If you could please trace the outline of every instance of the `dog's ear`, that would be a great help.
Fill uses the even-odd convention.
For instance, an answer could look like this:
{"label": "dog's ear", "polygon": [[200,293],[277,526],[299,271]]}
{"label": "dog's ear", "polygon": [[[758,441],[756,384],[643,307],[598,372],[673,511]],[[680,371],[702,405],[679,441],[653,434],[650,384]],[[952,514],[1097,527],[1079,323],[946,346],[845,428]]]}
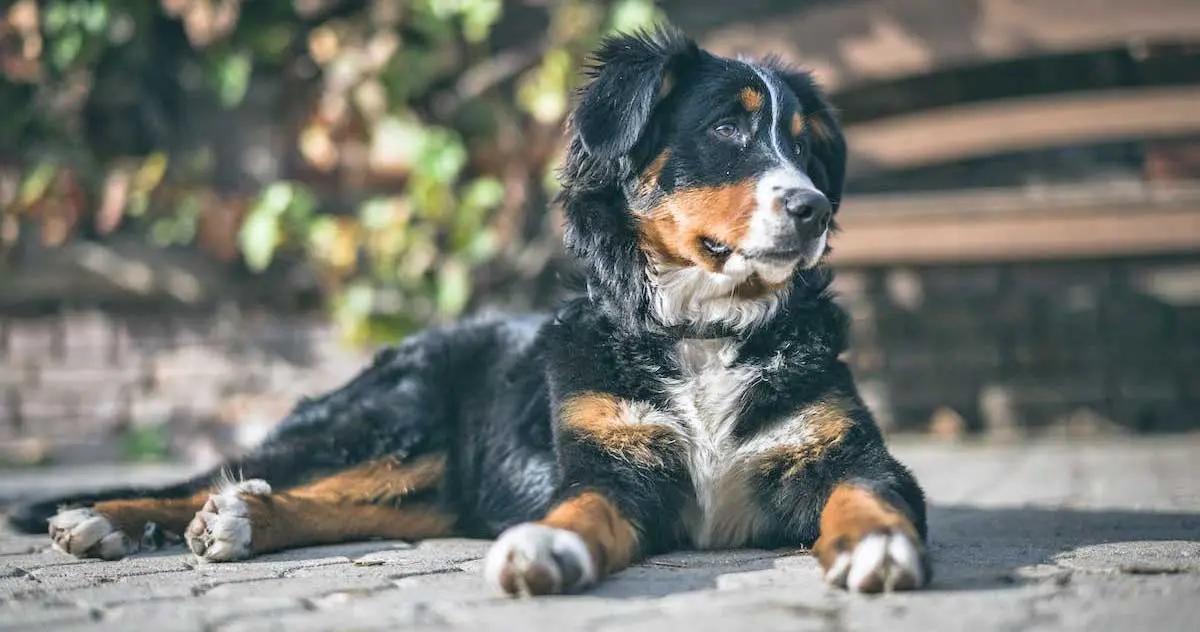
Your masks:
{"label": "dog's ear", "polygon": [[675,73],[679,72],[686,60],[698,56],[698,46],[679,30],[669,27],[661,27],[652,32],[611,36],[601,43],[588,70],[590,80],[581,91],[578,103],[571,117],[571,125],[587,152],[598,159],[612,159],[628,154],[643,136],[655,107],[670,91]]}
{"label": "dog's ear", "polygon": [[807,169],[809,176],[830,201],[834,212],[838,210],[841,201],[846,172],[847,150],[842,128],[835,109],[827,100],[823,92],[811,75],[805,71],[776,65],[774,70],[797,96],[803,109],[810,147]]}

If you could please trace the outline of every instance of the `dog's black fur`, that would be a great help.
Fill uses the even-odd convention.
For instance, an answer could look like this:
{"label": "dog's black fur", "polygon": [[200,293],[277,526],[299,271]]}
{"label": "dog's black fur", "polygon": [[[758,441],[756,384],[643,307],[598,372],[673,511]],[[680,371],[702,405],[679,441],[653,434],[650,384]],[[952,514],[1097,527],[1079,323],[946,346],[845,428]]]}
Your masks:
{"label": "dog's black fur", "polygon": [[[822,511],[837,485],[854,485],[908,520],[918,541],[925,538],[924,499],[916,480],[887,451],[880,433],[857,393],[850,370],[838,357],[847,347],[847,317],[831,298],[829,273],[817,266],[797,270],[786,282],[743,300],[778,300],[778,306],[749,323],[664,322],[654,309],[658,288],[647,271],[656,256],[642,225],[644,213],[685,192],[752,181],[776,158],[756,143],[775,136],[749,122],[756,115],[786,127],[785,107],[805,116],[806,131],[789,141],[790,157],[838,211],[847,150],[832,110],[809,74],[770,59],[755,67],[709,54],[675,31],[611,38],[601,48],[572,118],[570,142],[562,173],[567,249],[585,265],[586,293],[545,317],[479,319],[431,329],[377,354],[372,364],[341,389],[300,403],[263,445],[221,467],[284,491],[386,456],[404,463],[431,453],[446,455],[441,483],[407,497],[401,507],[417,503],[436,507],[457,517],[450,534],[491,538],[518,524],[542,519],[550,509],[592,491],[609,500],[635,533],[635,557],[694,546],[812,546],[821,533]],[[787,421],[824,402],[842,415],[835,423],[817,415],[789,445],[786,434],[744,467],[740,519],[752,522],[710,542],[697,541],[699,514],[695,459],[688,456],[692,430],[680,420],[676,438],[636,445],[642,457],[620,452],[633,440],[601,437],[561,416],[576,399],[602,393],[605,401],[636,404],[668,420],[679,408],[675,387],[690,378],[678,355],[682,340],[729,344],[737,351],[728,369],[744,369],[756,377],[744,389],[725,449],[732,450],[785,428]],[[19,529],[42,532],[59,507],[130,498],[184,498],[213,484],[217,471],[168,488],[115,490],[24,505],[8,518]],[[758,85],[758,99],[768,97],[755,72],[767,72],[790,91],[752,113],[737,102],[740,86]],[[719,238],[703,237],[696,264],[714,266],[729,254]],[[737,143],[710,132],[722,120],[734,121]],[[859,534],[849,533],[833,544],[834,553],[851,551]],[[789,457],[807,449],[812,458]]]}

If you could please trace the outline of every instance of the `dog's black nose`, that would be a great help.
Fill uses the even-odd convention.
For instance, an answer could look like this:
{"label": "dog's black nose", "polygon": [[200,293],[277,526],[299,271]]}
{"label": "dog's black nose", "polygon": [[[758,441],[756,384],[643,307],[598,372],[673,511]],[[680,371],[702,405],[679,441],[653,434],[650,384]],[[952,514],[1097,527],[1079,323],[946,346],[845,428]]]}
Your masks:
{"label": "dog's black nose", "polygon": [[831,213],[831,205],[829,201],[821,192],[810,189],[798,188],[783,192],[782,201],[784,210],[795,219],[802,228],[809,230],[823,231],[827,228]]}

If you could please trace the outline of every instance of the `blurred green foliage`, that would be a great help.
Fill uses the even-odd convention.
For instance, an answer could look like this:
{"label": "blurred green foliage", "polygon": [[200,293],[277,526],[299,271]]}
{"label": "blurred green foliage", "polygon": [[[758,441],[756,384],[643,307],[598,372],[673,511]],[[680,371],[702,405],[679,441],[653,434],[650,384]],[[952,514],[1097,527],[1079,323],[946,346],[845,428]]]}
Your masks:
{"label": "blurred green foliage", "polygon": [[168,424],[163,423],[138,426],[128,426],[122,429],[118,437],[118,445],[121,451],[122,458],[127,461],[149,462],[166,460],[170,455],[170,430]]}
{"label": "blurred green foliage", "polygon": [[[315,269],[332,316],[352,341],[397,337],[428,321],[455,317],[470,305],[477,273],[522,245],[501,222],[506,206],[529,204],[529,196],[513,195],[510,165],[522,161],[536,186],[552,186],[556,151],[526,152],[536,129],[556,129],[565,115],[582,58],[605,32],[646,27],[661,17],[652,0],[538,2],[547,26],[532,39],[507,12],[530,11],[530,4],[482,0],[18,0],[0,19],[0,251],[35,233],[45,245],[56,246],[80,237],[103,239],[118,232],[139,235],[159,247],[191,247],[234,262],[256,275],[287,259]],[[285,83],[277,125],[289,142],[280,175],[247,186],[217,183],[218,162],[211,146],[178,141],[171,131],[184,128],[196,102],[211,102],[236,117],[259,79]],[[139,117],[161,94],[176,95],[165,134],[152,116]]]}

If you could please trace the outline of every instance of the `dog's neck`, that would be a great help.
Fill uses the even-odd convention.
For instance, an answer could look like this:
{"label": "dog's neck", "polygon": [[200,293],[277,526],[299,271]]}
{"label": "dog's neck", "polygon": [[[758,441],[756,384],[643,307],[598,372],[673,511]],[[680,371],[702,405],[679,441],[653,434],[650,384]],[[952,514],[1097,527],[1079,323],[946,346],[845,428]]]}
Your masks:
{"label": "dog's neck", "polygon": [[664,266],[651,261],[646,268],[646,289],[649,300],[651,317],[667,331],[684,337],[695,338],[715,338],[745,335],[769,322],[787,298],[789,287],[752,298],[739,296],[739,287],[744,281],[723,274],[713,273],[695,266],[687,267]]}

